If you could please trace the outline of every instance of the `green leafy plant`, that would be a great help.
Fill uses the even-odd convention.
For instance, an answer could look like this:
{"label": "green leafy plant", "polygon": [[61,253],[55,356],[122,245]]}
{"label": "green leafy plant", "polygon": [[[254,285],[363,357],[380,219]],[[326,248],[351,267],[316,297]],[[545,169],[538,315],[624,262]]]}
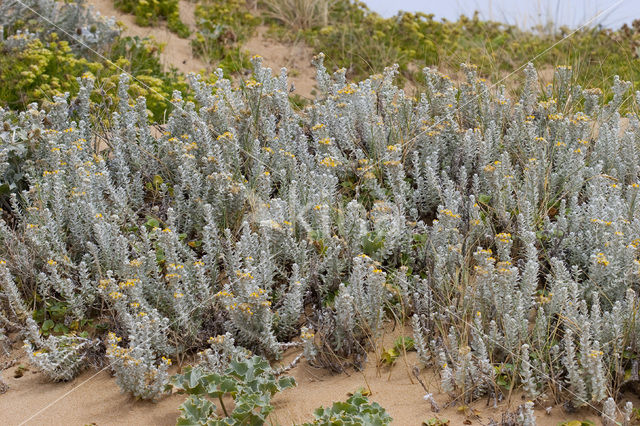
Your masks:
{"label": "green leafy plant", "polygon": [[400,336],[394,341],[394,346],[388,349],[383,351],[382,358],[381,356],[383,362],[389,365],[394,364],[397,359],[404,353],[410,351],[415,351],[415,344],[414,340],[410,337]]}
{"label": "green leafy plant", "polygon": [[322,407],[314,411],[315,421],[304,425],[331,425],[350,426],[363,425],[380,426],[390,424],[393,419],[385,412],[387,411],[376,402],[370,403],[367,397],[358,392],[348,398],[346,402],[334,402],[331,408],[326,408]]}
{"label": "green leafy plant", "polygon": [[423,421],[422,426],[448,426],[451,422],[447,419],[442,419],[437,417],[433,417]]}
{"label": "green leafy plant", "polygon": [[69,332],[69,327],[64,323],[67,316],[68,307],[66,303],[57,301],[48,300],[41,309],[37,309],[33,311],[33,318],[40,326],[40,331],[43,336],[47,336],[52,333],[59,334],[65,334]]}
{"label": "green leafy plant", "polygon": [[131,13],[135,15],[137,24],[143,26],[152,26],[160,20],[166,20],[169,29],[180,37],[185,38],[190,35],[190,29],[180,20],[178,4],[178,0],[115,0],[115,6],[122,11],[127,13]]}
{"label": "green leafy plant", "polygon": [[[271,399],[274,394],[288,388],[295,386],[295,380],[291,377],[276,377],[268,362],[264,358],[256,356],[247,359],[231,361],[229,368],[222,374],[212,373],[201,367],[186,367],[183,373],[173,377],[169,387],[188,394],[188,398],[179,408],[182,414],[177,423],[179,425],[238,425],[243,424],[252,425],[263,424],[274,408],[271,404]],[[223,400],[227,397],[233,398],[234,407],[231,412]],[[207,398],[217,400],[224,415],[219,415],[215,404]]]}
{"label": "green leafy plant", "polygon": [[514,379],[514,365],[510,363],[504,363],[494,367],[496,384],[504,388],[510,388]]}

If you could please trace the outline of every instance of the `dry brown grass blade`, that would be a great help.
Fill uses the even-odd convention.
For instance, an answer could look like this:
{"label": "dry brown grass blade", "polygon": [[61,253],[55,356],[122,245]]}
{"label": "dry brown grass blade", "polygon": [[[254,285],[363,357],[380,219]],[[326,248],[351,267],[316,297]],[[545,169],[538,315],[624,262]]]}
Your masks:
{"label": "dry brown grass blade", "polygon": [[329,12],[337,0],[263,0],[262,5],[265,10],[265,15],[278,21],[290,28],[297,31],[312,28],[318,26],[327,26],[328,22]]}

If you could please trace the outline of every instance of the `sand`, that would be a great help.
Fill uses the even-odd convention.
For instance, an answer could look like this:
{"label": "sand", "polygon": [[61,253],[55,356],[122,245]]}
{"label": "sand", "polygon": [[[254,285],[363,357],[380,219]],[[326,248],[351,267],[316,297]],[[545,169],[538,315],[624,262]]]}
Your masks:
{"label": "sand", "polygon": [[[347,399],[349,393],[362,389],[371,392],[370,399],[382,405],[393,418],[395,425],[419,425],[425,420],[435,417],[449,419],[452,425],[472,424],[485,425],[492,419],[499,422],[503,413],[523,403],[521,395],[515,394],[510,401],[502,401],[496,409],[488,405],[486,398],[475,402],[467,408],[447,405],[452,399],[440,390],[438,375],[431,369],[422,370],[421,377],[442,409],[440,413],[432,413],[430,405],[423,400],[424,391],[414,377],[410,377],[411,368],[416,362],[416,353],[409,352],[406,358],[401,358],[391,367],[378,365],[376,353],[370,353],[364,371],[334,374],[324,369],[314,368],[304,360],[289,372],[296,380],[297,386],[276,395],[273,400],[275,409],[269,418],[272,424],[290,425],[312,420],[314,409],[320,406],[330,406],[334,401]],[[176,393],[162,398],[157,402],[139,401],[122,392],[108,370],[97,371],[90,369],[68,383],[52,383],[30,366],[20,343],[15,341],[11,355],[0,358],[0,366],[5,365],[11,360],[16,360],[15,364],[3,371],[2,376],[9,388],[7,392],[0,395],[0,424],[5,425],[174,425],[179,414],[178,407],[186,397]],[[539,425],[555,425],[571,419],[591,420],[598,424],[598,416],[587,410],[568,415],[557,405],[548,416],[541,408],[536,410]],[[390,332],[381,341],[378,351],[400,334]],[[300,351],[294,348],[285,353],[283,363],[289,363]],[[21,367],[28,367],[21,377],[13,377]],[[172,373],[177,372],[179,366],[174,366]],[[468,417],[472,412],[478,416]]]}
{"label": "sand", "polygon": [[[190,42],[190,38],[185,39],[181,38],[169,31],[164,23],[150,27],[142,27],[135,24],[135,16],[118,11],[114,6],[113,0],[89,0],[88,4],[92,6],[104,16],[113,16],[124,25],[123,35],[128,36],[149,37],[160,43],[164,44],[164,48],[160,55],[161,63],[167,67],[174,66],[183,73],[198,72],[208,69],[208,65],[199,58],[195,57],[192,53]],[[181,1],[179,4],[180,15],[183,22],[193,30],[195,27],[195,21],[194,16],[195,4],[187,1]]]}
{"label": "sand", "polygon": [[263,26],[257,29],[254,37],[248,40],[244,47],[252,54],[260,54],[264,59],[264,66],[272,68],[274,74],[279,75],[281,67],[286,67],[288,71],[288,80],[293,83],[295,87],[294,95],[297,94],[305,98],[313,99],[315,84],[316,69],[311,65],[311,61],[314,55],[313,50],[301,41],[294,43],[281,43],[267,36],[268,28]]}
{"label": "sand", "polygon": [[[302,42],[292,43],[282,43],[267,37],[267,26],[258,28],[253,38],[249,39],[243,46],[250,56],[257,54],[263,55],[265,66],[271,67],[275,75],[280,73],[280,67],[287,67],[289,72],[289,80],[294,83],[295,89],[294,93],[306,98],[313,98],[312,92],[315,86],[315,68],[310,64],[313,56],[312,50]],[[165,46],[160,54],[161,63],[166,67],[175,66],[181,73],[211,71],[214,67],[192,54],[191,40],[194,36],[184,39],[169,31],[165,23],[161,23],[150,27],[142,27],[136,24],[134,16],[118,11],[113,4],[113,0],[89,0],[88,4],[92,6],[104,16],[113,16],[124,25],[123,36],[149,37]],[[195,28],[195,3],[183,0],[179,4],[179,12],[182,21],[194,32]]]}

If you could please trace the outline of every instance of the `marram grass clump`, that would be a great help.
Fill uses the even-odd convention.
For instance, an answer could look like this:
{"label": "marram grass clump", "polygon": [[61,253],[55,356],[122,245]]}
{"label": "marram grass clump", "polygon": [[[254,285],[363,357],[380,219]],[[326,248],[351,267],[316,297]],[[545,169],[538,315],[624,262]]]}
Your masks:
{"label": "marram grass clump", "polygon": [[[85,365],[82,350],[70,359],[67,345],[106,346],[106,357],[122,388],[141,398],[158,398],[167,382],[170,359],[198,350],[206,368],[221,372],[245,350],[277,360],[287,346],[301,345],[309,363],[339,371],[360,368],[391,315],[413,326],[413,339],[422,365],[440,372],[442,390],[465,402],[486,396],[495,401],[517,387],[530,399],[522,418],[532,419],[535,403],[598,408],[637,381],[640,221],[637,197],[640,190],[640,122],[634,108],[621,118],[620,105],[632,98],[628,83],[616,78],[609,103],[597,92],[574,84],[569,67],[558,67],[554,84],[537,93],[537,72],[530,65],[523,74],[523,94],[513,99],[479,79],[473,66],[465,66],[467,81],[457,85],[432,69],[424,69],[427,91],[413,98],[394,85],[396,66],[358,83],[348,82],[343,71],[327,74],[320,54],[315,60],[320,93],[314,103],[298,113],[291,106],[285,69],[275,77],[256,56],[252,78],[235,86],[219,72],[215,84],[205,84],[197,74],[189,77],[196,102],[187,102],[175,91],[167,124],[151,129],[144,98],[128,99],[129,77],[121,76],[118,105],[106,129],[94,123],[90,76],[81,77],[79,95],[58,97],[46,111],[33,104],[23,113],[0,109],[0,172],[8,188],[13,188],[8,164],[17,144],[25,148],[24,189],[10,191],[0,224],[3,327],[21,329],[33,358],[56,379],[68,379]],[[50,299],[64,304],[66,321],[99,320],[113,333],[80,340],[72,332],[55,334],[57,341],[45,341],[28,318]]]}

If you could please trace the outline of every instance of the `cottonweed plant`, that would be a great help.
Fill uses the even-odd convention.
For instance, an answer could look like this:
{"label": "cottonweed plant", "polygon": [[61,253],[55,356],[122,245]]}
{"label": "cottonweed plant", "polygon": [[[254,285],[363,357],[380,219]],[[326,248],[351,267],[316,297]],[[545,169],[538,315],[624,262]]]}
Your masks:
{"label": "cottonweed plant", "polygon": [[[3,30],[0,34],[0,41],[3,41],[5,29],[9,34],[17,33],[8,39],[10,48],[24,47],[34,38],[46,38],[55,32],[55,37],[69,42],[71,47],[76,50],[101,49],[113,42],[120,33],[115,18],[104,17],[98,13],[83,0],[71,2],[57,2],[53,0],[7,0],[0,4],[0,26]],[[40,22],[40,25],[33,26],[33,22]]]}
{"label": "cottonweed plant", "polygon": [[79,371],[82,371],[89,362],[89,358],[97,348],[99,342],[84,337],[73,335],[62,335],[58,336],[50,335],[45,339],[40,336],[37,324],[29,317],[26,323],[32,335],[32,340],[25,340],[25,348],[31,363],[41,371],[52,381],[66,381],[71,379],[77,375]]}
{"label": "cottonweed plant", "polygon": [[[537,74],[531,65],[526,69],[522,94],[513,100],[478,77],[473,66],[464,66],[468,80],[457,85],[433,69],[424,69],[426,91],[413,98],[393,84],[396,66],[357,84],[346,81],[344,69],[330,75],[320,54],[315,60],[320,94],[312,105],[297,113],[289,102],[286,69],[274,76],[256,56],[252,78],[235,86],[219,72],[214,84],[190,75],[195,102],[186,102],[177,91],[172,98],[173,110],[164,126],[149,126],[145,98],[128,99],[128,76],[120,78],[119,103],[105,131],[91,118],[90,76],[81,77],[75,119],[69,116],[70,97],[58,97],[46,111],[33,104],[23,113],[0,109],[2,139],[22,129],[33,160],[24,165],[29,187],[13,197],[0,222],[3,327],[20,328],[36,352],[44,345],[27,321],[34,306],[51,299],[67,303],[69,320],[99,318],[112,326],[104,340],[111,365],[122,388],[144,398],[157,398],[166,379],[168,359],[201,350],[201,362],[219,373],[246,350],[275,359],[291,344],[300,344],[309,362],[338,371],[361,366],[392,313],[412,326],[420,363],[440,371],[442,389],[456,399],[467,401],[486,396],[495,400],[518,385],[533,403],[564,403],[568,408],[590,405],[597,408],[638,381],[640,233],[639,187],[640,121],[632,109],[622,117],[629,84],[615,78],[610,101],[602,98],[601,91],[576,86],[569,67],[558,68],[554,84],[537,93]],[[67,354],[64,340],[51,345],[39,365],[46,372]],[[530,403],[521,412],[523,421],[532,419]]]}

